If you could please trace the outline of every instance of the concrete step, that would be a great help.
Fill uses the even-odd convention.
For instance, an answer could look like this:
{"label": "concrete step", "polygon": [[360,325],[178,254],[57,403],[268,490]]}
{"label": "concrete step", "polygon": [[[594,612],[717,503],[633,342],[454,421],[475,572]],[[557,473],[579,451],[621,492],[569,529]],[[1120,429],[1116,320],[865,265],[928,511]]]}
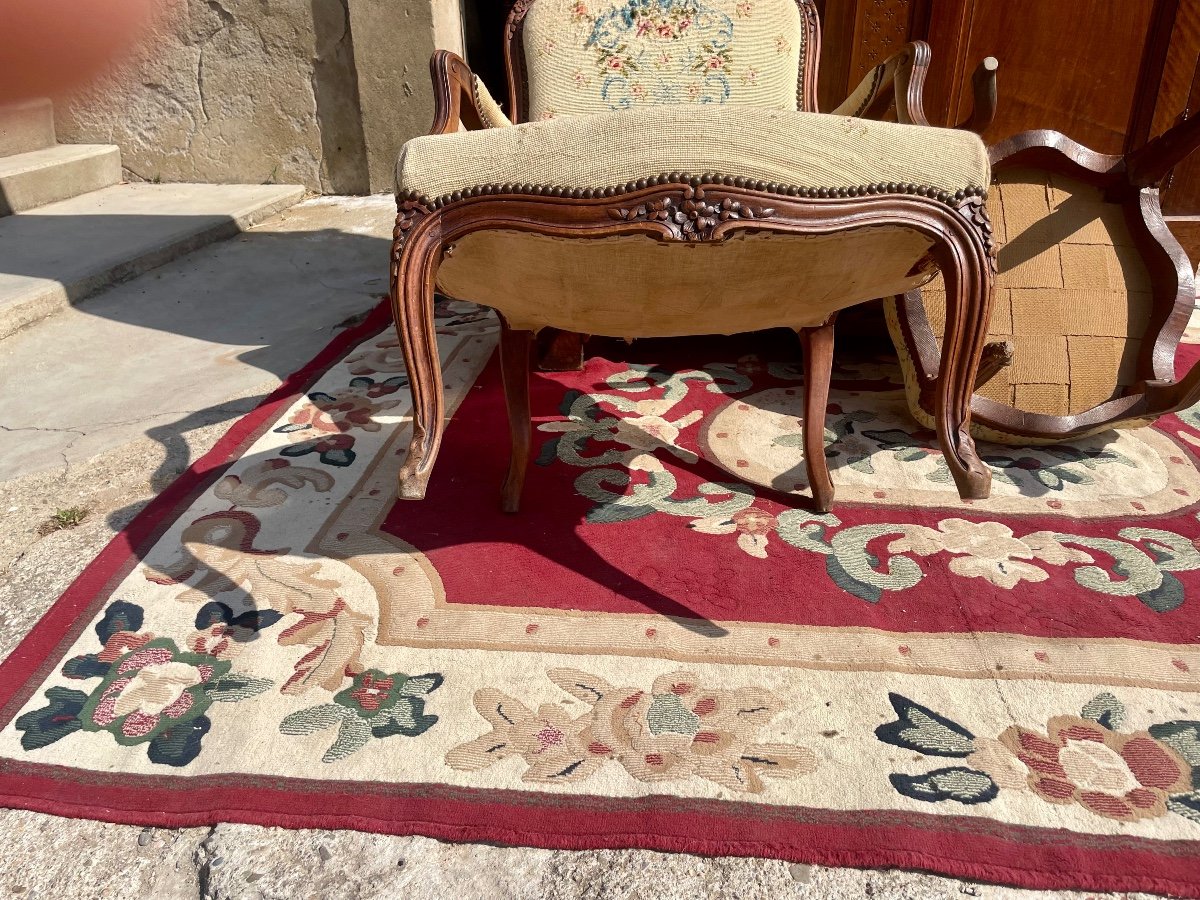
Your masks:
{"label": "concrete step", "polygon": [[226,238],[301,200],[305,189],[298,185],[123,184],[0,219],[0,339],[114,283],[126,280],[211,242]]}
{"label": "concrete step", "polygon": [[56,137],[52,102],[46,98],[17,103],[0,105],[0,158],[53,147],[56,143]]}
{"label": "concrete step", "polygon": [[0,215],[8,215],[74,197],[119,183],[122,179],[120,151],[118,147],[107,145],[59,145],[0,158]]}
{"label": "concrete step", "polygon": [[[0,342],[0,454],[0,555],[19,531],[21,520],[9,507],[22,502],[5,481],[37,472],[100,471],[85,464],[99,454],[117,453],[133,467],[171,472],[181,451],[185,462],[197,428],[224,420],[227,424],[256,405],[256,400],[315,356],[348,322],[376,306],[388,285],[388,255],[396,210],[391,196],[326,197],[300,202],[230,240],[218,242],[92,297]],[[40,495],[41,518],[70,504]],[[23,900],[1,888],[0,896]]]}

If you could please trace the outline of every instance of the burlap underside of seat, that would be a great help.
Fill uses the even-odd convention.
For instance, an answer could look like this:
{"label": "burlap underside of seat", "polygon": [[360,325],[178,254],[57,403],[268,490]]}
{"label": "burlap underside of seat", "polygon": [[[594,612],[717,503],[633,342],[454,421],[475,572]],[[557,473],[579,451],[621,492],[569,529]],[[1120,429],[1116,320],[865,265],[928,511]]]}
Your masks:
{"label": "burlap underside of seat", "polygon": [[641,235],[594,239],[562,238],[512,231],[478,231],[459,240],[438,271],[439,288],[451,296],[497,308],[514,328],[536,330],[547,325],[583,333],[633,337],[736,333],[774,327],[798,328],[820,324],[836,309],[917,287],[927,276],[908,274],[931,245],[927,238],[905,228],[878,227],[835,235],[810,236],[743,234],[715,244],[666,243]]}
{"label": "burlap underside of seat", "polygon": [[[1019,169],[1001,172],[987,202],[999,246],[999,268],[988,340],[1009,340],[1014,348],[1013,362],[978,390],[981,395],[1025,411],[1054,415],[1075,415],[1117,396],[1135,380],[1136,363],[1153,307],[1150,278],[1129,234],[1121,207],[1105,202],[1099,190],[1074,179],[1037,170]],[[944,328],[946,297],[941,276],[921,291],[933,332],[940,336]]]}

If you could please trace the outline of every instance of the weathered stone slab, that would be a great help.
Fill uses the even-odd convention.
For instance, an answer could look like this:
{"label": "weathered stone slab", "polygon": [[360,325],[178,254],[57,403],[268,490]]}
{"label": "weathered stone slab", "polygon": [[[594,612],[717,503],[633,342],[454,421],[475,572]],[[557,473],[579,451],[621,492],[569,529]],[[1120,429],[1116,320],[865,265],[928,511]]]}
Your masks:
{"label": "weathered stone slab", "polygon": [[0,217],[32,209],[117,184],[121,179],[120,150],[114,145],[59,145],[0,158]]}
{"label": "weathered stone slab", "polygon": [[227,398],[260,388],[268,391],[318,353],[333,336],[338,322],[372,308],[387,291],[388,253],[395,204],[387,197],[308,202],[292,209],[237,238],[203,249],[0,341],[0,383],[22,387],[0,393],[0,481],[33,472],[75,465],[146,433],[164,444],[178,442],[185,431],[234,415],[223,408]]}
{"label": "weathered stone slab", "polygon": [[304,195],[302,187],[285,185],[138,185],[117,185],[0,220],[0,339],[109,285],[130,278],[220,238],[228,237],[296,202]]}
{"label": "weathered stone slab", "polygon": [[56,141],[52,103],[44,98],[17,103],[0,105],[0,158],[42,149],[54,146]]}

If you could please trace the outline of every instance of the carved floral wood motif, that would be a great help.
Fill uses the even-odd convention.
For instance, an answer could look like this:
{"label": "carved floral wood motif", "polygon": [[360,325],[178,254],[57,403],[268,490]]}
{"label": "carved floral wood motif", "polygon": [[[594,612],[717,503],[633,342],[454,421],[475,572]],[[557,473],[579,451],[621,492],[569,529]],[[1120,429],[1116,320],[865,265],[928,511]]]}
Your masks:
{"label": "carved floral wood motif", "polygon": [[997,251],[992,224],[987,212],[984,196],[976,194],[963,199],[957,208],[979,231],[988,255],[989,263],[994,275],[996,271],[996,259]]}
{"label": "carved floral wood motif", "polygon": [[709,198],[703,187],[696,188],[689,185],[680,194],[659,197],[633,207],[612,207],[607,211],[610,217],[624,221],[658,221],[667,225],[675,239],[693,241],[713,240],[718,225],[723,222],[740,219],[749,220],[770,218],[775,212],[773,208],[763,206],[754,207],[729,197],[715,194]]}

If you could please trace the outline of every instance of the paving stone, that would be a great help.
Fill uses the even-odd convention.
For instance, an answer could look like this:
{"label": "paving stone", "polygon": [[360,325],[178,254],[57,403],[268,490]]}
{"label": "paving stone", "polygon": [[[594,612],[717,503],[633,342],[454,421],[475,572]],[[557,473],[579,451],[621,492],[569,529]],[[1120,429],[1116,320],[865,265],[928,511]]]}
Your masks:
{"label": "paving stone", "polygon": [[200,828],[158,831],[143,845],[139,839],[140,829],[84,820],[72,820],[18,810],[0,810],[0,831],[4,836],[4,852],[0,856],[0,896],[12,900],[117,900],[148,898],[155,900],[195,900],[200,894],[196,853],[210,829]]}
{"label": "paving stone", "polygon": [[146,433],[176,441],[179,432],[202,425],[225,400],[270,377],[276,385],[326,346],[341,321],[372,308],[387,291],[388,258],[395,203],[388,197],[309,201],[274,217],[245,234],[189,255],[0,341],[0,384],[20,384],[22,389],[0,392],[0,480],[81,461]]}
{"label": "paving stone", "polygon": [[[372,900],[402,896],[407,900],[494,900],[501,897],[516,900],[704,900],[859,900],[869,896],[891,900],[964,900],[967,896],[999,900],[1084,900],[1103,897],[1094,893],[1029,891],[968,882],[921,873],[808,867],[808,879],[800,883],[783,861],[733,857],[715,858],[641,851],[555,851],[476,844],[455,844],[417,837],[396,837],[349,832],[297,831],[224,824],[215,829],[205,848],[224,857],[224,866],[206,873],[206,900]],[[1120,895],[1123,900],[1138,900],[1148,895]]]}

